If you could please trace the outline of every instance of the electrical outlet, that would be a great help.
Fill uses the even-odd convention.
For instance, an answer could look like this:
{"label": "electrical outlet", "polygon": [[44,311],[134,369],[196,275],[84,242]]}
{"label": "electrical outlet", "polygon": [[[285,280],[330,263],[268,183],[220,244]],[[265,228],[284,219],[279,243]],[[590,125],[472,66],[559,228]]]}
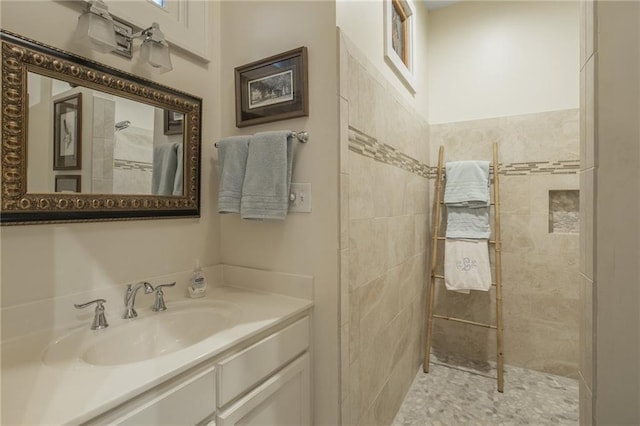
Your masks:
{"label": "electrical outlet", "polygon": [[291,183],[290,189],[290,193],[289,212],[304,212],[308,213],[312,211],[311,206],[312,197],[311,190],[311,183]]}

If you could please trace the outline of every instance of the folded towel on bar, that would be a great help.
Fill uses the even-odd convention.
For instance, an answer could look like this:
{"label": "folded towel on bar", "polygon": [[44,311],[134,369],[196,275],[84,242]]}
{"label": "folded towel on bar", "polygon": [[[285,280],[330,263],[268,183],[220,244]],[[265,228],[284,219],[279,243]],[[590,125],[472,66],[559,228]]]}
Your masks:
{"label": "folded towel on bar", "polygon": [[453,205],[446,205],[447,217],[446,238],[453,238],[488,239],[491,234],[491,229],[489,223],[489,207],[481,207],[475,208],[465,207],[461,207]]}
{"label": "folded towel on bar", "polygon": [[173,195],[179,196],[183,196],[183,188],[184,174],[183,172],[184,168],[183,163],[184,165],[183,150],[183,144],[179,143],[177,147],[176,153],[177,163],[175,176],[174,180]]}
{"label": "folded towel on bar", "polygon": [[488,244],[488,240],[471,240],[451,239],[447,238],[445,241],[445,285],[448,290],[456,291],[462,293],[468,294],[470,290],[475,290],[488,291],[491,286],[491,272],[489,260]]}
{"label": "folded towel on bar", "polygon": [[291,137],[292,131],[269,131],[255,134],[249,143],[249,147],[246,168],[242,190],[240,213],[243,219],[285,219],[288,209],[293,156],[293,141]]}
{"label": "folded towel on bar", "polygon": [[489,185],[489,161],[458,161],[458,162],[446,162],[446,183],[444,197],[444,203],[451,205],[475,207],[481,207],[489,205],[490,200]]}
{"label": "folded towel on bar", "polygon": [[222,139],[217,143],[218,149],[218,172],[219,178],[218,207],[217,211],[220,213],[240,213],[241,200],[247,162],[249,143],[251,136],[233,136]]}
{"label": "folded towel on bar", "polygon": [[177,153],[178,143],[168,143],[166,144],[158,145],[154,147],[153,152],[152,185],[152,194],[157,195],[173,195],[177,165]]}

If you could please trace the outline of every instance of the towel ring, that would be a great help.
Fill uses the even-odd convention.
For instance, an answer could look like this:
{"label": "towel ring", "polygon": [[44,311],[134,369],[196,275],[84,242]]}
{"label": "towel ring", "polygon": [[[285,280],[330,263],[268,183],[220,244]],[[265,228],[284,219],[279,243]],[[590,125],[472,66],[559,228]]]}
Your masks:
{"label": "towel ring", "polygon": [[[290,136],[297,139],[299,143],[307,143],[309,139],[309,136],[307,131],[301,131],[295,132],[297,131],[292,131]],[[217,141],[215,144],[214,142],[214,147],[218,147]]]}

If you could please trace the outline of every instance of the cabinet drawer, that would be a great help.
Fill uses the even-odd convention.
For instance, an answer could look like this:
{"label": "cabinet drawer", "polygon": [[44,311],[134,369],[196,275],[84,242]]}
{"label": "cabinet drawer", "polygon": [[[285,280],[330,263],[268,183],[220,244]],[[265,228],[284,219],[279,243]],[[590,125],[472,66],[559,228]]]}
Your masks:
{"label": "cabinet drawer", "polygon": [[309,319],[306,317],[236,354],[218,363],[218,407],[222,407],[242,393],[248,390],[256,384],[293,359],[309,347]]}
{"label": "cabinet drawer", "polygon": [[311,424],[310,411],[310,388],[309,355],[305,353],[269,378],[263,383],[229,406],[225,410],[218,413],[217,426],[265,426],[269,425],[276,426],[307,426]]}
{"label": "cabinet drawer", "polygon": [[216,411],[215,404],[216,399],[215,392],[215,369],[213,366],[205,370],[195,374],[187,379],[177,382],[172,380],[144,394],[134,402],[91,421],[90,424],[140,425],[162,425],[195,424],[199,423]]}

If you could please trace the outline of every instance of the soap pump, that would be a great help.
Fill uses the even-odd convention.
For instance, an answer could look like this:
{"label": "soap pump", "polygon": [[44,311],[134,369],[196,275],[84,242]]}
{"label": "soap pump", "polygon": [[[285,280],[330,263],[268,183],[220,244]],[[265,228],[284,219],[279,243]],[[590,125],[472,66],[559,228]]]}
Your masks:
{"label": "soap pump", "polygon": [[206,292],[206,279],[204,274],[200,266],[199,259],[196,258],[195,267],[190,277],[189,282],[188,290],[191,298],[199,298],[205,296]]}

